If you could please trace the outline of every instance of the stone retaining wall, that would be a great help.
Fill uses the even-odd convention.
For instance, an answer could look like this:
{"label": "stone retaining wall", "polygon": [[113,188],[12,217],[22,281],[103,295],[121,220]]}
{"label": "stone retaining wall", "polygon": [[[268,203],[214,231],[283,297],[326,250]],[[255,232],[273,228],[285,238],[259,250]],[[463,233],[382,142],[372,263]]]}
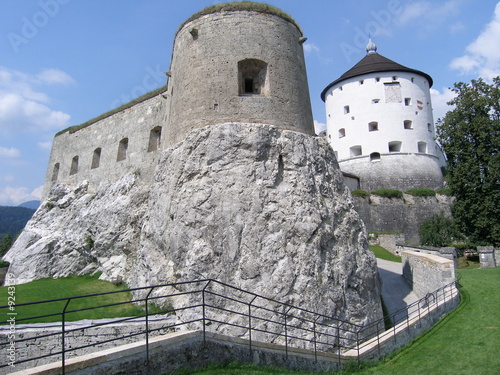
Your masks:
{"label": "stone retaining wall", "polygon": [[396,246],[398,255],[405,251],[412,251],[420,253],[434,255],[442,257],[453,261],[455,270],[458,267],[458,257],[456,249],[453,247],[441,247],[441,248],[425,246],[411,246],[398,243]]}
{"label": "stone retaining wall", "polygon": [[412,288],[418,297],[421,298],[434,291],[448,284],[452,283],[455,279],[454,264],[452,260],[446,259],[440,256],[429,254],[425,254],[407,250],[402,252],[403,276]]}
{"label": "stone retaining wall", "polygon": [[[74,348],[114,339],[125,336],[129,337],[85,348],[67,352],[65,358],[70,358],[103,350],[109,348],[136,342],[145,337],[145,322],[143,318],[142,321],[112,324],[104,326],[96,326],[88,328],[83,328],[102,322],[86,320],[67,324],[65,328],[67,332],[65,339],[65,345],[67,349]],[[15,350],[16,362],[30,358],[61,352],[61,323],[55,323],[24,325],[16,326],[15,332],[16,345]],[[0,374],[7,374],[14,370],[29,369],[33,367],[55,362],[61,361],[61,354],[23,363],[16,363],[15,367],[0,368]],[[153,320],[149,322],[150,337],[166,334],[172,330],[161,328],[172,325],[175,319]],[[0,326],[0,342],[8,342],[11,332],[9,326]],[[7,350],[1,350],[5,355],[0,358],[0,364],[8,363]],[[18,340],[29,340],[20,342]]]}

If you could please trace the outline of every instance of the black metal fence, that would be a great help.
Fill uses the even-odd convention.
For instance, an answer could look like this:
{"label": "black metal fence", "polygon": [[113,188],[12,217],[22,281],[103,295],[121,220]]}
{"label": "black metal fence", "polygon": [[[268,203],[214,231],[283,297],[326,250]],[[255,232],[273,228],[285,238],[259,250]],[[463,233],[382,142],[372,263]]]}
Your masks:
{"label": "black metal fence", "polygon": [[[313,350],[316,359],[318,352],[327,352],[338,354],[338,363],[343,362],[342,353],[349,350],[356,350],[358,360],[364,344],[367,340],[376,338],[385,331],[383,319],[366,326],[362,326],[281,302],[211,279],[161,285],[22,304],[14,305],[17,310],[24,306],[57,303],[64,305],[57,313],[26,317],[16,317],[12,326],[12,304],[0,307],[0,316],[8,318],[0,323],[4,328],[5,335],[0,343],[0,353],[8,353],[0,359],[0,368],[29,362],[33,363],[61,361],[63,374],[67,358],[83,351],[95,351],[112,342],[122,340],[145,339],[145,360],[149,360],[149,341],[152,335],[160,332],[186,330],[201,330],[205,341],[207,332],[211,331],[247,339],[250,352],[255,341],[283,345],[287,354],[290,347]],[[452,283],[429,294],[424,298],[410,305],[405,309],[391,314],[390,318],[393,323],[394,334],[396,325],[405,321],[409,328],[411,319],[418,318],[453,295],[456,286]],[[112,307],[126,304],[143,305],[143,315],[95,322],[74,327],[70,322],[75,313]],[[87,343],[79,343],[73,339],[76,333],[84,330],[130,322],[139,322],[141,328],[135,331]],[[54,316],[59,318],[55,331],[32,337],[17,337],[16,330],[21,324]],[[106,296],[118,293],[132,293],[132,301],[97,305],[73,310],[71,304],[78,299],[94,300],[99,296]],[[50,349],[32,356],[24,350],[23,357],[19,353],[22,349],[42,340],[55,340],[59,343],[59,349]],[[163,315],[165,320],[155,320],[155,328],[151,324],[153,315]],[[8,354],[11,349],[18,351],[12,358]],[[156,306],[152,314],[150,310],[153,305],[161,306],[160,311]],[[53,356],[53,361],[47,359]]]}

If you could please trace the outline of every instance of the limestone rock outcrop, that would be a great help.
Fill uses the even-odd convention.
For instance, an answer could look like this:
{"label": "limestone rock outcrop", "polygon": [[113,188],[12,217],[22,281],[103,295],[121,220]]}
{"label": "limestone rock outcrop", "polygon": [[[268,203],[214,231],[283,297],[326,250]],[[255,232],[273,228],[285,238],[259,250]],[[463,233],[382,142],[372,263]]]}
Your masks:
{"label": "limestone rock outcrop", "polygon": [[148,189],[138,183],[138,176],[130,172],[114,184],[104,184],[95,192],[89,191],[88,184],[84,182],[75,187],[62,184],[56,185],[28,223],[4,259],[11,263],[9,271],[16,275],[16,283],[23,283],[42,278],[53,278],[102,272],[101,278],[111,281],[119,281],[129,273],[136,249],[139,243],[141,225],[147,205]]}
{"label": "limestone rock outcrop", "polygon": [[110,280],[122,278],[130,287],[211,278],[278,300],[359,324],[365,324],[381,317],[380,284],[374,256],[368,249],[366,231],[355,210],[348,190],[345,186],[333,152],[324,139],[266,125],[227,123],[193,130],[185,140],[162,152],[152,185],[140,183],[140,177],[130,173],[114,184],[102,185],[94,194],[83,184],[73,189],[63,185],[56,186],[34,216],[6,258],[12,264],[11,269],[22,282],[42,277],[51,277],[102,271],[102,278]]}
{"label": "limestone rock outcrop", "polygon": [[379,316],[380,310],[378,274],[373,254],[368,251],[364,227],[354,209],[331,149],[323,139],[263,125],[224,124],[202,128],[191,133],[187,139],[164,153],[157,168],[155,182],[150,193],[149,205],[133,270],[129,278],[131,285],[150,285],[159,283],[211,278],[272,298],[340,318],[362,323]]}

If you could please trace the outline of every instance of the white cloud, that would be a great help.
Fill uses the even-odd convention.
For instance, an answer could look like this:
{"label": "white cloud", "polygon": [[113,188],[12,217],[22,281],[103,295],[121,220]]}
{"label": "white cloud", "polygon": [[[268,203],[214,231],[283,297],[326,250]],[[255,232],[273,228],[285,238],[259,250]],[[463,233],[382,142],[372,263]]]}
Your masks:
{"label": "white cloud", "polygon": [[27,99],[17,94],[0,92],[0,134],[7,134],[25,132],[44,132],[63,128],[69,126],[70,115],[52,109],[48,106],[32,100]]}
{"label": "white cloud", "polygon": [[322,64],[328,64],[332,62],[332,59],[323,57],[320,49],[318,46],[312,43],[305,43],[303,48],[306,55],[312,55],[314,54],[319,59]]}
{"label": "white cloud", "polygon": [[416,19],[418,19],[427,14],[431,5],[428,1],[419,1],[417,2],[413,2],[407,5],[403,10],[398,20],[400,24],[406,24]]}
{"label": "white cloud", "polygon": [[16,188],[8,186],[0,190],[0,205],[16,206],[27,201],[34,200],[38,200],[41,198],[42,186],[36,188],[31,192],[25,187],[20,187]]}
{"label": "white cloud", "polygon": [[304,46],[304,52],[307,54],[314,52],[320,53],[319,52],[319,47],[311,43],[305,43]]}
{"label": "white cloud", "polygon": [[76,82],[68,74],[60,70],[56,69],[46,69],[36,75],[36,78],[40,80],[41,82],[49,84],[59,84],[66,85],[73,84]]}
{"label": "white cloud", "polygon": [[[449,0],[444,3],[440,4],[428,1],[414,1],[409,3],[402,11],[397,21],[399,25],[404,26],[413,23],[418,24],[420,32],[425,32],[439,28],[451,18],[460,12],[460,6],[465,0]],[[456,22],[454,25],[449,27],[450,32],[457,32],[459,26]]]}
{"label": "white cloud", "polygon": [[314,121],[314,126],[316,133],[317,134],[318,134],[323,131],[326,130],[326,124],[324,124],[315,120]]}
{"label": "white cloud", "polygon": [[490,80],[494,77],[500,75],[500,48],[498,48],[500,37],[500,1],[496,6],[492,20],[488,23],[484,29],[476,39],[466,47],[466,51],[464,55],[451,61],[450,67],[459,71],[463,74],[474,74],[487,80]]}
{"label": "white cloud", "polygon": [[9,148],[1,147],[0,145],[0,157],[11,158],[17,158],[20,156],[20,152],[18,149],[14,148]]}
{"label": "white cloud", "polygon": [[59,70],[53,69],[47,69],[34,76],[21,72],[0,67],[0,134],[4,135],[16,133],[31,132],[40,132],[51,131],[69,126],[70,115],[53,109],[49,105],[50,99],[47,94],[37,89],[37,87],[47,85],[60,84],[67,85],[75,82],[69,75]]}
{"label": "white cloud", "polygon": [[430,89],[433,111],[433,115],[435,123],[438,119],[442,119],[448,111],[454,109],[446,103],[450,101],[455,98],[456,94],[455,92],[448,88],[443,88],[441,92],[435,89]]}

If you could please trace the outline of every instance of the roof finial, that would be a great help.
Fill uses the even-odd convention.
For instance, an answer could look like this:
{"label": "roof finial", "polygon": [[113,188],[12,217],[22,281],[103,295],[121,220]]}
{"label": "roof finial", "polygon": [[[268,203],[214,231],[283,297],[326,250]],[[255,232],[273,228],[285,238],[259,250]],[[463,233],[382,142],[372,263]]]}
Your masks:
{"label": "roof finial", "polygon": [[366,50],[367,54],[372,54],[377,53],[377,46],[372,42],[371,37],[369,37],[369,41],[366,47]]}

